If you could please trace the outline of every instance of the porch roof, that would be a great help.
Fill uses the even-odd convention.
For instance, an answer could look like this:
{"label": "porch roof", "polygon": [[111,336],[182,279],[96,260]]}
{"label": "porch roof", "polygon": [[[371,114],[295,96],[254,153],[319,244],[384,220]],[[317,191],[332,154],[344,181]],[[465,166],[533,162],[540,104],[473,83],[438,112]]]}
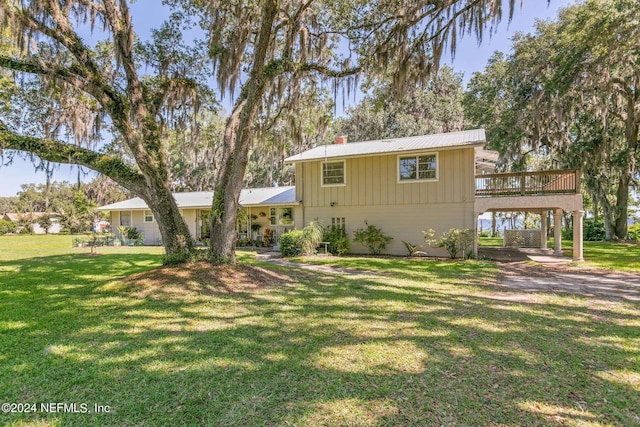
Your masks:
{"label": "porch roof", "polygon": [[[240,205],[244,207],[257,206],[290,205],[295,205],[299,203],[295,198],[295,187],[291,186],[285,186],[281,187],[277,187],[242,189],[239,200]],[[179,209],[200,208],[211,208],[213,196],[213,191],[205,191],[203,192],[192,192],[172,193]],[[135,210],[143,210],[148,209],[147,204],[140,198],[136,197],[131,199],[103,206],[97,209],[104,211]]]}

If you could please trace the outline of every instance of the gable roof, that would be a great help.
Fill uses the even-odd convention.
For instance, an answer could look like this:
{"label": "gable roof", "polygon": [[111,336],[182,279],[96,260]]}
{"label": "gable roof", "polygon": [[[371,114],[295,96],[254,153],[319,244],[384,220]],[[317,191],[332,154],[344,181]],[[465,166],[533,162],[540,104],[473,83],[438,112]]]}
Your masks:
{"label": "gable roof", "polygon": [[45,216],[59,217],[59,214],[54,212],[38,212],[16,213],[12,213],[8,212],[1,216],[0,217],[12,222],[17,222],[23,219],[28,219],[34,221],[39,218]]}
{"label": "gable roof", "polygon": [[466,146],[478,146],[486,144],[485,129],[476,129],[465,131],[417,136],[401,138],[386,139],[351,143],[320,146],[286,158],[285,162],[292,163],[309,161],[328,158],[340,158],[415,151],[424,150],[456,148]]}
{"label": "gable roof", "polygon": [[[288,204],[286,205],[299,204],[295,199],[295,187],[291,186],[285,186],[283,187],[271,187],[265,188],[243,189],[240,195],[239,202],[242,207]],[[191,192],[173,193],[174,198],[178,207],[182,209],[189,208],[210,208],[212,204],[213,192],[209,191],[203,192]],[[129,210],[141,210],[148,209],[147,204],[140,198],[134,198],[115,203],[98,208],[98,210],[106,211]]]}

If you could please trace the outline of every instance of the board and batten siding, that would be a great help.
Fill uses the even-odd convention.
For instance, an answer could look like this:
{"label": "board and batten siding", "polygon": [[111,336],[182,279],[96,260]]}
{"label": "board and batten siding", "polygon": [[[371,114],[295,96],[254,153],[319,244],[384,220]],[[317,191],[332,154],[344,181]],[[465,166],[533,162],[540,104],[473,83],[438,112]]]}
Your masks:
{"label": "board and batten siding", "polygon": [[[423,243],[422,230],[433,228],[438,236],[452,228],[474,228],[474,148],[469,148],[438,151],[438,181],[398,182],[398,154],[352,158],[347,158],[345,166],[346,186],[321,187],[321,161],[296,163],[296,197],[303,202],[305,224],[316,218],[329,225],[333,217],[345,217],[348,237],[353,240],[353,230],[365,227],[364,220],[380,228],[394,239],[385,252],[395,254],[407,254],[402,240],[416,244]],[[353,243],[353,252],[366,252],[365,248]],[[430,249],[431,254],[446,255],[442,249]],[[427,155],[435,151],[424,151]]]}

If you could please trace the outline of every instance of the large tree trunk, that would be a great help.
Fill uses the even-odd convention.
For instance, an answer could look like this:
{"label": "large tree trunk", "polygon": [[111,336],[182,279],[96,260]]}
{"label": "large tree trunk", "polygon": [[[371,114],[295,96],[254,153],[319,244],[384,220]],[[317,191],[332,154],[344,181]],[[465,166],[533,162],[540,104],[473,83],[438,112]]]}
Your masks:
{"label": "large tree trunk", "polygon": [[628,205],[630,177],[629,175],[624,174],[620,176],[618,183],[615,211],[616,213],[615,221],[613,225],[613,229],[617,238],[620,239],[626,239],[627,235]]}
{"label": "large tree trunk", "polygon": [[252,131],[255,118],[267,85],[274,76],[265,73],[265,64],[277,10],[277,3],[273,0],[268,0],[263,3],[262,21],[254,53],[250,76],[243,88],[241,95],[235,104],[234,109],[226,124],[224,139],[224,150],[221,163],[221,167],[214,190],[211,218],[210,258],[212,263],[219,264],[235,263],[236,225],[237,214],[239,206],[238,200],[243,184],[244,176],[248,160],[248,154],[252,139]]}
{"label": "large tree trunk", "polygon": [[160,182],[156,182],[145,193],[143,198],[152,212],[159,229],[162,239],[162,243],[165,249],[165,256],[164,263],[167,264],[182,262],[188,259],[195,247],[195,243],[184,220],[181,215],[169,188]]}

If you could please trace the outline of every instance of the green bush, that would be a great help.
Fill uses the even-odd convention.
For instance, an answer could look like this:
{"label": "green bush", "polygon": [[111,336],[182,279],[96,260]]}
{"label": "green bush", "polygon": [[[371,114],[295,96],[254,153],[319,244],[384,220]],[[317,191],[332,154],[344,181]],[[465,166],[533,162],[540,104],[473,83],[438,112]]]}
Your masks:
{"label": "green bush", "polygon": [[301,255],[303,251],[302,239],[303,239],[303,230],[292,230],[280,236],[280,250],[281,254],[285,257],[292,257]]}
{"label": "green bush", "polygon": [[640,242],[640,223],[638,223],[632,225],[628,227],[628,236],[629,240],[637,242]]}
{"label": "green bush", "polygon": [[393,239],[393,238],[383,233],[381,229],[369,224],[365,221],[366,228],[354,231],[354,241],[361,244],[366,247],[371,255],[377,255],[381,253]]}
{"label": "green bush", "polygon": [[590,218],[584,220],[583,231],[584,232],[583,239],[586,241],[603,241],[605,238],[605,230],[604,221],[600,218],[596,219]]}
{"label": "green bush", "polygon": [[0,220],[0,235],[2,235],[15,232],[17,228],[17,224],[11,221],[5,220]]}
{"label": "green bush", "polygon": [[351,250],[350,243],[345,230],[343,227],[338,227],[333,225],[328,228],[324,231],[323,241],[329,242],[328,251],[333,255],[341,256],[346,254]]}
{"label": "green bush", "polygon": [[469,229],[459,229],[453,228],[446,232],[438,239],[433,240],[433,230],[425,231],[425,241],[428,243],[437,247],[442,247],[446,249],[452,259],[456,257],[458,253],[461,253],[463,258],[469,258],[472,253],[474,241],[474,231]]}
{"label": "green bush", "polygon": [[308,256],[312,255],[316,253],[316,249],[319,244],[322,240],[324,233],[324,229],[320,223],[316,220],[312,220],[307,226],[303,228],[302,243],[302,254]]}
{"label": "green bush", "polygon": [[262,242],[264,244],[259,246],[271,247],[275,244],[275,240],[273,232],[273,230],[266,228],[263,233],[263,237]]}

